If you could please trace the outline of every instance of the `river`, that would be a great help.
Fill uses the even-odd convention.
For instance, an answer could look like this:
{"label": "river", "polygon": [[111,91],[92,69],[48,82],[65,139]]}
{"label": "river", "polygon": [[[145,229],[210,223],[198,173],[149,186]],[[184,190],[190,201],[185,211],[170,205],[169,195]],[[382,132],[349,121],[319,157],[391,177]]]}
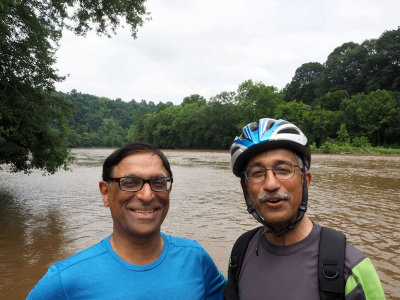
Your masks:
{"label": "river", "polygon": [[[43,176],[41,172],[35,171],[28,175],[20,173],[8,173],[5,169],[0,172],[0,299],[25,299],[29,291],[44,274],[50,265],[94,244],[111,233],[112,223],[109,210],[103,206],[98,187],[102,162],[113,149],[73,149],[76,160],[70,171],[60,171],[50,176]],[[400,212],[400,156],[391,156],[313,155],[311,169],[313,176],[310,188],[308,215],[320,224],[338,229],[346,234],[348,241],[369,256],[374,264],[380,277],[387,299],[400,299],[400,222],[398,216]],[[246,211],[239,181],[229,170],[229,153],[225,151],[193,151],[165,150],[173,171],[174,181],[169,212],[161,230],[168,234],[195,239],[208,251],[225,276],[232,244],[241,233],[258,225]]]}

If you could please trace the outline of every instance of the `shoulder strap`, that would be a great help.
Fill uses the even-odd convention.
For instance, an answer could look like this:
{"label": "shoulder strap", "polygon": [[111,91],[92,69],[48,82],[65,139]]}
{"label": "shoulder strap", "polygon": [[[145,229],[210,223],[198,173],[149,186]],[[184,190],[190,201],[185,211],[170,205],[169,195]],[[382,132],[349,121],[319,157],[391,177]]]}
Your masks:
{"label": "shoulder strap", "polygon": [[255,228],[241,235],[236,241],[232,249],[229,263],[228,272],[228,278],[226,291],[224,299],[234,300],[235,299],[239,299],[238,292],[238,281],[242,265],[247,248],[250,241],[256,233],[260,230],[261,227]]}
{"label": "shoulder strap", "polygon": [[345,235],[331,228],[323,227],[321,229],[319,249],[318,274],[320,297],[321,300],[338,300],[345,299],[344,294],[345,285],[344,272],[346,237]]}

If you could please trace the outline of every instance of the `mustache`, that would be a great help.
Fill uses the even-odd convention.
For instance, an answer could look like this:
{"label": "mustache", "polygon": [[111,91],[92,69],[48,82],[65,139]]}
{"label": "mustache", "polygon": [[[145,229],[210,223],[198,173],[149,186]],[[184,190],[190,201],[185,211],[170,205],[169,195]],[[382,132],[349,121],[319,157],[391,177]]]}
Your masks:
{"label": "mustache", "polygon": [[290,194],[287,192],[265,192],[257,196],[258,201],[262,203],[265,202],[271,198],[285,200],[290,200]]}

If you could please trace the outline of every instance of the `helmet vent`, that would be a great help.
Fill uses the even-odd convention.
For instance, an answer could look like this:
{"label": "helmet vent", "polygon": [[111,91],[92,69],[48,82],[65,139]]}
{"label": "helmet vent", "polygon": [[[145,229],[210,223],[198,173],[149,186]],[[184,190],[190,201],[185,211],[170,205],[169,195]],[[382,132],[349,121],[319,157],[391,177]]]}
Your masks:
{"label": "helmet vent", "polygon": [[259,126],[259,122],[253,122],[250,124],[250,128],[252,132],[258,130]]}
{"label": "helmet vent", "polygon": [[288,129],[284,129],[279,132],[280,133],[286,133],[295,134],[299,134],[299,132],[292,128],[286,128]]}

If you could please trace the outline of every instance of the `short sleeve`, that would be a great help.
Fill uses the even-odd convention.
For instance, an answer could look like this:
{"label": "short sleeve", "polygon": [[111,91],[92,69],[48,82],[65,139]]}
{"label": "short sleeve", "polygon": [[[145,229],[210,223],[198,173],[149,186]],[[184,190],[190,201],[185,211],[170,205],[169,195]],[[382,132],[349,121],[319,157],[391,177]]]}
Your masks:
{"label": "short sleeve", "polygon": [[214,300],[223,299],[225,291],[226,285],[226,280],[225,278],[218,269],[212,259],[207,252],[203,248],[203,270],[205,286],[206,298],[208,300]]}
{"label": "short sleeve", "polygon": [[28,296],[26,300],[47,299],[66,299],[65,295],[64,290],[62,286],[59,274],[57,267],[54,265],[49,268],[47,272],[31,291]]}

